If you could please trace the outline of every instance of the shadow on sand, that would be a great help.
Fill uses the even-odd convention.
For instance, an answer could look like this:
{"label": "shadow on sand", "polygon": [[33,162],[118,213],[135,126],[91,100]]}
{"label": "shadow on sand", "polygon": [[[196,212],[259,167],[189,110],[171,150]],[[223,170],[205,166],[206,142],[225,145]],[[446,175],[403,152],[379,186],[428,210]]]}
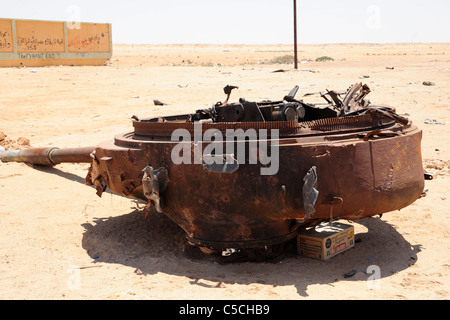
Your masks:
{"label": "shadow on sand", "polygon": [[[295,286],[299,295],[307,297],[307,286],[314,284],[332,285],[337,281],[351,281],[368,279],[371,273],[364,273],[371,264],[380,267],[381,278],[389,276],[407,268],[417,261],[417,254],[420,250],[420,245],[412,246],[389,224],[378,218],[364,219],[357,222],[368,229],[368,233],[356,233],[356,246],[326,261],[320,261],[292,254],[288,254],[276,262],[240,262],[221,264],[216,262],[217,256],[205,255],[196,248],[188,245],[185,240],[184,231],[164,215],[153,211],[145,221],[143,210],[136,209],[128,214],[122,216],[96,220],[94,224],[85,224],[82,245],[91,257],[98,256],[96,262],[117,263],[136,268],[135,272],[145,275],[163,273],[191,278],[191,284],[209,287],[219,287],[221,283],[234,284],[246,284],[257,283],[278,286]],[[357,271],[354,277],[345,277],[353,272]]]}
{"label": "shadow on sand", "polygon": [[[240,262],[224,264],[217,263],[217,256],[206,255],[186,243],[184,231],[164,215],[151,211],[149,218],[145,221],[143,205],[136,201],[128,198],[132,206],[130,214],[104,219],[98,219],[92,224],[83,224],[85,230],[82,241],[83,247],[91,257],[98,256],[95,262],[116,263],[135,268],[137,273],[149,275],[159,272],[191,278],[191,284],[207,287],[219,287],[221,283],[234,284],[248,284],[257,283],[275,286],[295,286],[299,295],[306,297],[308,285],[318,284],[331,285],[337,281],[351,281],[367,279],[370,275],[365,273],[370,265],[379,266],[382,279],[409,267],[417,261],[417,254],[421,249],[421,245],[411,245],[393,226],[379,218],[364,219],[354,222],[367,228],[368,232],[355,234],[356,242],[355,247],[326,261],[320,261],[292,254],[285,255],[282,260],[271,262]],[[36,166],[35,169],[60,176],[85,185],[85,180],[77,175],[54,168]]]}

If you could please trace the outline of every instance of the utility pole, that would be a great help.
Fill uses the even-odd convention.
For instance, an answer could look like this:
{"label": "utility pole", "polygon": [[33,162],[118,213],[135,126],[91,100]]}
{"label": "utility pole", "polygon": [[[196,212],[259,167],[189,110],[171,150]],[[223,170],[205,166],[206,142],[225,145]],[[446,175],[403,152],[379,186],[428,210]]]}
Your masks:
{"label": "utility pole", "polygon": [[297,11],[296,0],[293,0],[294,19],[294,68],[297,69],[298,69],[297,49]]}

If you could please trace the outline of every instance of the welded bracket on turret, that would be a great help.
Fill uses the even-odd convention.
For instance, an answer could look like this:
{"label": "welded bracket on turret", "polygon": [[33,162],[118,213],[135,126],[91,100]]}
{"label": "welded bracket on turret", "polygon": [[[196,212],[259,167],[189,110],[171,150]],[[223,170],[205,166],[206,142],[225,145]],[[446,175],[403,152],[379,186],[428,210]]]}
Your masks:
{"label": "welded bracket on turret", "polygon": [[305,217],[308,218],[316,212],[314,207],[319,194],[319,191],[315,188],[317,188],[317,174],[316,167],[312,166],[308,173],[304,176],[303,181],[304,181],[303,188],[302,192],[305,212]]}
{"label": "welded bracket on turret", "polygon": [[162,213],[160,194],[166,189],[167,184],[169,180],[167,168],[166,170],[163,166],[155,170],[149,165],[143,169],[144,175],[142,179],[142,183],[144,195],[148,199],[149,203],[147,210],[152,202],[155,206],[157,212]]}

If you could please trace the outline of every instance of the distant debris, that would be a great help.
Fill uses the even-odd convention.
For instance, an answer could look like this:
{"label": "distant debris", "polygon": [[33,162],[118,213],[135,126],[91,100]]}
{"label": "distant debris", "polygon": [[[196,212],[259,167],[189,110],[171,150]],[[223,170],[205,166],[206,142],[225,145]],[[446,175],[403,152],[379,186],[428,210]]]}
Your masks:
{"label": "distant debris", "polygon": [[[279,73],[293,71],[296,69],[278,69],[274,71],[271,72],[274,73]],[[319,72],[319,71],[311,69],[300,69],[300,71],[308,72],[311,73],[315,73]]]}
{"label": "distant debris", "polygon": [[424,123],[429,124],[439,124],[444,125],[444,123],[438,122],[438,121],[434,119],[432,120],[427,118],[427,119],[424,120]]}
{"label": "distant debris", "polygon": [[393,70],[394,70],[394,67],[386,67],[386,69]]}
{"label": "distant debris", "polygon": [[158,106],[166,105],[167,105],[167,104],[155,99],[153,101],[155,106],[156,105],[160,105]]}
{"label": "distant debris", "polygon": [[430,81],[424,81],[423,84],[425,86],[435,86],[435,83]]}
{"label": "distant debris", "polygon": [[311,73],[315,73],[320,72],[312,69],[301,69],[301,71],[303,71]]}

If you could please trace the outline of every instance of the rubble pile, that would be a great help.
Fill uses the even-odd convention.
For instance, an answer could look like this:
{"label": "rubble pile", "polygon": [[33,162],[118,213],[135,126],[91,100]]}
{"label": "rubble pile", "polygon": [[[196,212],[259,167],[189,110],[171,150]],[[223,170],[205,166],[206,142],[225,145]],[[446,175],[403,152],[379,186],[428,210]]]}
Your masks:
{"label": "rubble pile", "polygon": [[26,138],[22,137],[21,137],[16,140],[14,140],[8,137],[5,133],[0,131],[0,147],[1,147],[6,150],[16,150],[30,148],[30,140]]}

